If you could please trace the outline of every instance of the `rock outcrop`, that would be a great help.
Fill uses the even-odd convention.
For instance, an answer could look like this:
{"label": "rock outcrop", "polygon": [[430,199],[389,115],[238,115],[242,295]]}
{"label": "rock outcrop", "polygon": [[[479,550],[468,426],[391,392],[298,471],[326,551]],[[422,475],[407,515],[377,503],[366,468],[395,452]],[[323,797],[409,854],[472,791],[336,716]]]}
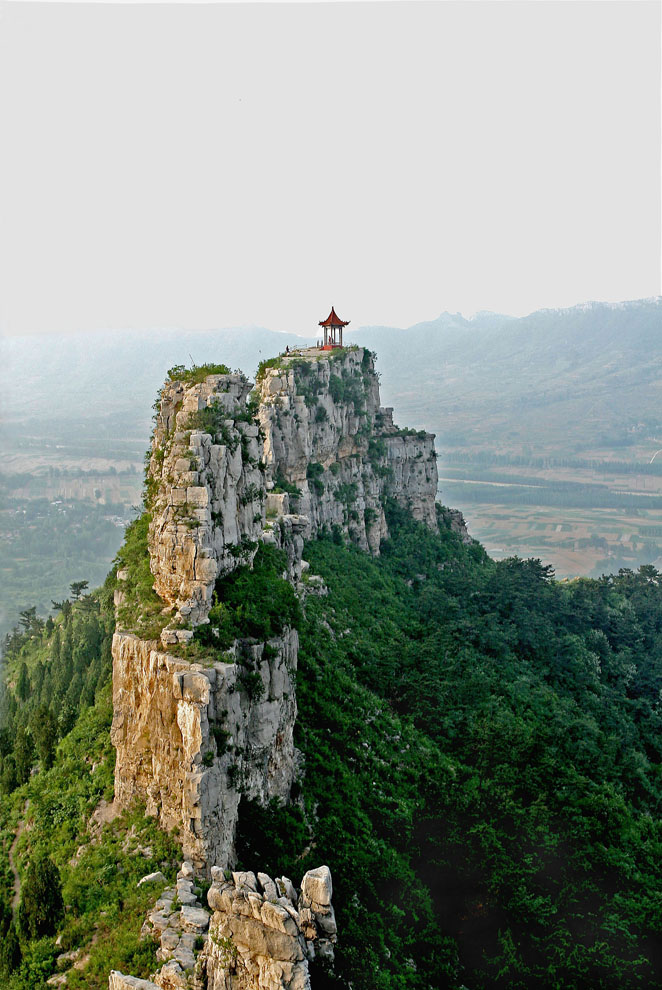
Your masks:
{"label": "rock outcrop", "polygon": [[297,711],[295,683],[298,639],[295,629],[264,644],[237,643],[227,655],[228,663],[218,662],[208,668],[167,654],[154,642],[146,642],[131,634],[116,633],[113,640],[113,719],[111,738],[116,750],[115,801],[122,808],[137,798],[146,800],[148,814],[157,815],[165,829],[179,828],[184,855],[201,871],[214,862],[232,863],[234,855],[234,832],[241,794],[265,804],[274,797],[287,799],[298,766],[292,736]]}
{"label": "rock outcrop", "polygon": [[299,893],[285,876],[274,880],[264,873],[233,873],[229,878],[219,869],[212,870],[213,882],[208,894],[208,902],[213,911],[208,939],[200,959],[208,990],[306,990],[310,987],[309,962],[317,957],[332,961],[336,932],[335,916],[331,902],[332,890],[331,875],[327,866],[305,873]]}
{"label": "rock outcrop", "polygon": [[332,878],[327,865],[305,873],[299,892],[287,877],[272,879],[265,873],[233,872],[214,866],[207,898],[211,912],[202,907],[197,896],[202,892],[196,887],[193,864],[185,861],[177,876],[176,887],[165,888],[147,916],[141,934],[158,939],[157,960],[164,965],[147,981],[112,970],[108,990],[310,990],[309,962],[317,958],[332,963],[336,938],[336,924],[332,901]]}
{"label": "rock outcrop", "polygon": [[[143,929],[159,936],[161,969],[149,982],[111,972],[109,990],[307,990],[310,986],[309,964],[313,959],[332,960],[336,932],[328,867],[306,873],[298,892],[288,879],[227,871],[235,862],[235,832],[241,795],[265,804],[274,798],[287,800],[300,767],[292,736],[296,717],[297,631],[285,626],[281,635],[262,641],[239,639],[225,652],[215,648],[204,662],[195,662],[190,643],[196,627],[208,623],[218,580],[240,565],[252,565],[260,540],[285,550],[285,574],[298,590],[321,595],[327,590],[311,576],[301,585],[303,541],[312,535],[338,532],[375,555],[388,532],[385,507],[390,498],[436,530],[437,467],[432,434],[395,428],[391,409],[382,409],[372,353],[357,347],[331,353],[309,349],[266,362],[255,390],[241,373],[213,374],[198,382],[184,373],[164,385],[159,400],[147,478],[149,566],[163,607],[159,621],[160,639],[144,639],[119,626],[113,640],[113,721],[111,737],[116,750],[115,805],[121,809],[139,797],[166,829],[178,829],[186,859],[175,889],[164,891]],[[130,567],[119,570],[116,598],[120,616],[132,615],[126,604]],[[210,914],[198,903],[194,875],[211,875]],[[150,623],[159,612],[159,601],[150,605]],[[451,518],[450,526],[463,527],[461,519]],[[220,633],[214,625],[209,642]]]}
{"label": "rock outcrop", "polygon": [[[300,497],[286,500],[291,510],[294,500],[298,512],[309,519],[311,536],[338,527],[345,536],[364,549],[378,554],[381,540],[389,536],[383,507],[385,498],[390,497],[408,509],[414,517],[436,530],[435,502],[438,479],[433,435],[423,431],[401,430],[393,425],[392,409],[380,407],[379,386],[372,353],[362,348],[326,352],[311,348],[280,359],[278,365],[267,369],[260,383],[259,417],[264,437],[264,457],[268,487],[298,489]],[[267,517],[279,508],[270,495],[267,500]]]}
{"label": "rock outcrop", "polygon": [[[215,862],[233,863],[235,827],[241,793],[262,802],[287,798],[298,768],[293,736],[296,708],[297,635],[291,630],[267,644],[238,641],[217,663],[191,664],[181,653],[196,626],[207,622],[217,580],[242,564],[251,563],[260,539],[286,550],[288,577],[296,584],[301,579],[303,542],[309,536],[338,529],[361,547],[376,554],[387,531],[384,503],[390,497],[434,529],[437,473],[432,434],[396,429],[390,409],[380,408],[378,380],[371,352],[356,347],[331,353],[311,349],[280,358],[264,372],[254,393],[243,374],[211,374],[202,381],[168,380],[160,393],[148,472],[147,493],[151,516],[148,543],[155,591],[164,604],[160,643],[119,630],[113,640],[114,719],[111,737],[116,748],[116,803],[122,808],[139,796],[167,829],[179,828],[185,855],[202,871]],[[116,598],[121,605],[123,570]]]}
{"label": "rock outcrop", "polygon": [[[135,637],[130,629],[118,630],[113,641],[114,718],[112,736],[116,751],[116,802],[121,808],[140,796],[166,828],[179,828],[185,853],[201,871],[214,862],[233,863],[235,826],[241,793],[262,802],[287,797],[298,768],[293,739],[296,705],[297,634],[293,630],[268,643],[238,641],[220,658],[204,664],[189,663],[182,651],[198,625],[208,622],[217,580],[242,564],[251,564],[260,539],[286,550],[288,576],[296,585],[301,576],[303,541],[311,535],[338,530],[363,548],[376,554],[387,532],[384,504],[390,497],[434,529],[437,474],[432,434],[394,428],[391,410],[381,408],[372,352],[356,347],[331,353],[310,349],[278,358],[263,369],[256,391],[241,373],[213,374],[200,381],[168,380],[160,393],[148,472],[149,560],[155,590],[164,605],[160,642]],[[123,602],[126,570],[118,572],[117,603]]]}
{"label": "rock outcrop", "polygon": [[[149,471],[151,492],[150,563],[156,592],[173,612],[173,620],[195,625],[205,620],[211,605],[215,580],[237,566],[239,547],[261,536],[264,514],[265,485],[261,464],[262,449],[257,427],[246,405],[251,386],[242,374],[212,375],[200,383],[186,385],[180,381],[168,381],[162,389],[153,440]],[[186,637],[173,632],[163,643],[174,643]]]}
{"label": "rock outcrop", "polygon": [[463,544],[469,545],[475,542],[469,534],[463,514],[460,510],[444,507],[439,507],[440,517],[446,526],[454,533],[459,536]]}
{"label": "rock outcrop", "polygon": [[109,990],[162,990],[153,981],[137,978],[129,975],[125,975],[118,971],[111,971],[109,978]]}

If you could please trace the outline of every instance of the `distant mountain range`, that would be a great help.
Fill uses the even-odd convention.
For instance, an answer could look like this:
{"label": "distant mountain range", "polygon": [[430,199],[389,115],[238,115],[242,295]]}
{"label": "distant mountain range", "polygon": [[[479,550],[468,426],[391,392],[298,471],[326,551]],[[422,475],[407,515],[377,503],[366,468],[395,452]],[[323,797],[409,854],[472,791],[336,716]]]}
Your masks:
{"label": "distant mountain range", "polygon": [[465,434],[468,443],[499,441],[499,436],[532,444],[546,442],[555,431],[562,437],[581,432],[587,444],[614,435],[644,419],[662,423],[662,298],[617,304],[590,303],[563,310],[541,310],[520,319],[483,312],[472,319],[443,312],[436,320],[418,324],[404,331],[380,327],[360,329],[353,338],[377,350],[388,400],[407,413],[407,421],[436,431],[447,442],[456,442]]}
{"label": "distant mountain range", "polygon": [[[437,319],[402,328],[374,326],[347,332],[346,339],[377,351],[384,403],[395,406],[396,420],[437,432],[442,444],[524,443],[536,447],[567,442],[580,446],[615,441],[640,424],[662,433],[662,297],[616,304],[590,303],[559,310],[541,310],[521,319],[485,312],[468,319],[458,314],[442,313]],[[6,381],[1,408],[6,444],[15,445],[19,434],[50,436],[67,432],[86,437],[116,435],[145,444],[149,435],[151,406],[169,366],[219,360],[253,374],[259,361],[289,347],[314,343],[314,339],[257,328],[210,331],[115,332],[4,338],[0,344]]]}

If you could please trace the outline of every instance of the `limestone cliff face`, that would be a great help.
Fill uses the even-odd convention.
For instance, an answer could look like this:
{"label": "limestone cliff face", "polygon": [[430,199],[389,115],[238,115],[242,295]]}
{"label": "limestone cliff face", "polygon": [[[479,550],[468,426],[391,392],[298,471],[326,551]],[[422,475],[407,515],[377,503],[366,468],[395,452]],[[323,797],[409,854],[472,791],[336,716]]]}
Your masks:
{"label": "limestone cliff face", "polygon": [[332,960],[336,933],[335,917],[331,902],[332,888],[330,870],[324,866],[305,874],[299,893],[286,877],[273,880],[265,874],[235,873],[227,880],[221,870],[212,871],[213,882],[208,894],[208,902],[213,911],[209,929],[209,936],[201,960],[208,990],[310,990],[309,962],[316,957]]}
{"label": "limestone cliff face", "polygon": [[241,374],[209,376],[204,382],[187,386],[179,381],[167,382],[161,394],[149,468],[150,482],[153,488],[150,557],[155,590],[173,612],[173,618],[197,624],[207,618],[216,578],[237,566],[236,548],[245,540],[256,540],[262,531],[265,490],[257,425],[253,422],[246,405],[251,385]]}
{"label": "limestone cliff face", "polygon": [[358,348],[331,353],[308,349],[281,360],[280,366],[268,369],[260,385],[259,417],[264,437],[264,455],[268,488],[291,486],[301,491],[301,497],[294,500],[300,513],[308,518],[312,535],[336,527],[362,548],[378,554],[381,540],[388,535],[383,506],[385,497],[392,497],[430,527],[436,529],[435,500],[438,480],[433,434],[399,430],[393,425],[391,409],[380,407],[379,386],[372,353]]}
{"label": "limestone cliff face", "polygon": [[123,807],[139,796],[167,828],[179,828],[185,853],[199,871],[234,863],[234,834],[241,794],[261,802],[288,797],[298,766],[293,740],[296,706],[297,633],[290,630],[268,644],[237,640],[222,662],[189,663],[182,651],[197,626],[208,622],[216,581],[241,564],[251,564],[260,538],[286,550],[288,576],[296,586],[301,576],[304,539],[337,527],[363,549],[376,553],[387,533],[384,500],[393,498],[434,529],[437,473],[432,434],[396,429],[390,409],[382,409],[372,353],[357,347],[331,353],[310,349],[280,358],[263,375],[256,393],[242,374],[213,374],[198,382],[169,380],[161,390],[146,485],[151,515],[148,544],[155,591],[162,601],[165,625],[158,642],[141,640],[129,630],[118,630],[113,640],[114,719],[112,737],[116,750],[116,800]]}
{"label": "limestone cliff face", "polygon": [[146,642],[130,634],[116,632],[113,642],[113,721],[111,737],[116,750],[115,799],[123,807],[137,797],[146,800],[148,813],[157,815],[165,828],[179,828],[184,854],[202,872],[213,864],[234,862],[234,834],[241,794],[264,803],[275,797],[287,800],[297,765],[293,741],[296,705],[297,632],[292,630],[266,644],[237,644],[227,657],[233,661],[208,668],[173,657],[159,649],[157,642]]}
{"label": "limestone cliff face", "polygon": [[311,990],[309,963],[318,957],[332,963],[336,938],[336,923],[332,902],[332,882],[329,867],[323,866],[305,873],[298,891],[286,876],[272,880],[266,873],[231,872],[216,867],[212,868],[212,883],[207,897],[212,913],[203,908],[198,898],[202,891],[195,886],[193,863],[184,862],[177,876],[176,886],[166,888],[148,914],[141,934],[158,939],[157,960],[164,965],[148,980],[139,980],[116,971],[110,973],[108,990]]}
{"label": "limestone cliff face", "polygon": [[[311,349],[279,358],[263,375],[255,394],[242,374],[212,374],[201,382],[167,381],[160,396],[148,472],[149,560],[155,591],[163,603],[161,640],[145,640],[119,627],[113,639],[113,722],[111,737],[116,750],[115,797],[121,807],[140,797],[165,828],[178,829],[187,863],[178,883],[179,914],[165,896],[150,917],[152,928],[161,932],[160,960],[166,960],[154,983],[112,973],[110,987],[205,990],[308,990],[310,960],[332,957],[336,931],[331,899],[331,878],[326,866],[307,874],[298,893],[288,879],[226,872],[235,861],[235,832],[241,795],[265,804],[273,798],[288,799],[300,765],[292,739],[296,715],[297,631],[288,628],[267,643],[238,639],[226,653],[214,649],[208,662],[195,664],[189,643],[196,627],[208,622],[217,580],[241,564],[252,565],[259,539],[285,549],[289,579],[300,588],[304,539],[336,528],[362,548],[376,554],[388,533],[384,505],[389,497],[436,530],[437,469],[432,434],[395,428],[391,410],[382,408],[372,354],[358,347],[331,353]],[[190,878],[195,873],[211,875],[211,920],[195,899]],[[126,602],[130,569],[119,570],[116,603]]]}

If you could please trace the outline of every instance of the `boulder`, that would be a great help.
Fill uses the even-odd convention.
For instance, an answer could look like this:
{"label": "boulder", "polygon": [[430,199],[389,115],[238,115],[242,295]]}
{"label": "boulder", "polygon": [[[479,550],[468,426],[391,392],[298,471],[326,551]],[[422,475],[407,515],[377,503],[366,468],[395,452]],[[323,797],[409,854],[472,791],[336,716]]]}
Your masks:
{"label": "boulder", "polygon": [[147,875],[143,877],[138,881],[137,886],[139,887],[146,884],[159,883],[166,882],[166,878],[161,871],[157,871]]}
{"label": "boulder", "polygon": [[309,871],[304,875],[301,886],[302,896],[310,902],[323,906],[327,906],[331,904],[332,894],[332,885],[331,874],[328,866],[324,865],[314,870]]}

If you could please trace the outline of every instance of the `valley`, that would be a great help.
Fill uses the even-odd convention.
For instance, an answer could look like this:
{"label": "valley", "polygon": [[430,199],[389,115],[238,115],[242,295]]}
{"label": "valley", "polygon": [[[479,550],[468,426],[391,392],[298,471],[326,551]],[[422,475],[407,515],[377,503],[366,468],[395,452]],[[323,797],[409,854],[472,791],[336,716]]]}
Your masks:
{"label": "valley", "polygon": [[[662,306],[658,298],[614,305],[591,303],[565,310],[544,310],[521,319],[481,313],[469,320],[454,313],[409,328],[365,327],[347,333],[348,339],[376,349],[383,399],[400,421],[436,432],[441,503],[462,509],[472,534],[498,559],[513,555],[538,557],[562,578],[599,574],[659,561],[662,554],[662,460],[649,461],[662,445],[662,362],[659,343]],[[4,611],[0,613],[0,634],[5,635],[24,607],[62,597],[70,582],[86,576],[100,581],[120,544],[123,528],[139,506],[144,456],[151,428],[149,409],[167,368],[203,355],[254,372],[262,358],[310,340],[259,328],[235,330],[104,334],[7,338],[1,346],[11,374],[3,410],[3,465],[0,477],[0,569],[7,579]],[[33,500],[71,504],[85,529],[101,527],[106,536],[96,567],[90,558],[85,575],[73,559],[80,530],[62,526],[62,511],[37,505],[39,523],[29,523],[30,550],[15,553],[26,532],[15,522]]]}

